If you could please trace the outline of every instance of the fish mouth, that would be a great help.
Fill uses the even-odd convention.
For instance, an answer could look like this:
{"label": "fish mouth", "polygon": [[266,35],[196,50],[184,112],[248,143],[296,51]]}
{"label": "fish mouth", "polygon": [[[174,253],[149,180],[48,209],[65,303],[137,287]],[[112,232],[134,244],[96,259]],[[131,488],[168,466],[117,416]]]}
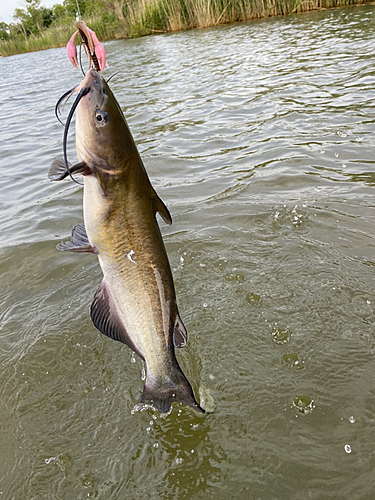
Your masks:
{"label": "fish mouth", "polygon": [[77,88],[78,92],[84,88],[88,88],[90,92],[95,94],[96,98],[99,94],[102,98],[97,101],[97,106],[101,107],[103,104],[105,94],[104,87],[102,83],[102,78],[98,72],[94,69],[90,69],[87,73],[85,77]]}

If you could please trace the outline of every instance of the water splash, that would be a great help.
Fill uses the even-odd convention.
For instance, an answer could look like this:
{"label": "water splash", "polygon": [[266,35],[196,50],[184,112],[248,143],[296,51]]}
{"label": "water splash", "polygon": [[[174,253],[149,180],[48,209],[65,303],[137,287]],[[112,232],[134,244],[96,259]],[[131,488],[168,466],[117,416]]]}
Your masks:
{"label": "water splash", "polygon": [[292,408],[295,408],[299,412],[305,414],[312,412],[315,407],[315,404],[313,399],[308,396],[304,395],[299,395],[294,398]]}

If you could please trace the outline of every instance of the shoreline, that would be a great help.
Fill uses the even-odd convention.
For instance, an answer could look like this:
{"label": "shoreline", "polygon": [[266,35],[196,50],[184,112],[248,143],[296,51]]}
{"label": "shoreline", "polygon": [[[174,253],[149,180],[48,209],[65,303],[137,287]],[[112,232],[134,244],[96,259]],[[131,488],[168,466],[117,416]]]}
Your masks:
{"label": "shoreline", "polygon": [[[163,21],[166,26],[162,29],[158,29],[152,25],[159,27],[157,22],[147,23],[145,19],[145,12],[140,11],[138,18],[133,17],[133,24],[125,20],[115,22],[111,24],[104,24],[100,17],[81,19],[95,31],[102,42],[116,40],[138,38],[146,36],[174,33],[194,29],[201,29],[277,17],[285,17],[291,15],[328,10],[359,7],[375,5],[375,0],[316,0],[316,7],[311,0],[283,0],[290,3],[291,11],[285,12],[287,4],[278,4],[276,0],[272,3],[267,1],[267,10],[263,9],[259,10],[249,4],[250,9],[243,12],[244,16],[238,16],[234,19],[226,14],[229,3],[219,15],[214,16],[212,12],[203,19],[199,18],[200,22],[194,19],[190,19],[184,22],[175,19],[167,15]],[[28,37],[27,42],[17,39],[0,42],[0,56],[5,57],[55,48],[65,47],[74,29],[73,24],[60,26],[47,29],[41,37]]]}

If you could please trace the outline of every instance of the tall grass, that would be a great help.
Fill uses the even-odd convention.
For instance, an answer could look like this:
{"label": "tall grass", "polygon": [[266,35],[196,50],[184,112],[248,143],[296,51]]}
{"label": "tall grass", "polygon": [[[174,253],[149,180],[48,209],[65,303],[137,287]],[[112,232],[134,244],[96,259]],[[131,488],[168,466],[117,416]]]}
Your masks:
{"label": "tall grass", "polygon": [[[100,40],[138,37],[155,33],[177,31],[185,29],[200,28],[273,16],[286,15],[296,12],[303,12],[327,8],[333,8],[370,3],[370,0],[128,0],[120,17],[114,13],[105,13],[101,16],[83,19],[89,27],[96,32]],[[73,30],[73,22],[53,27],[45,31],[41,37],[29,37],[27,41],[18,39],[0,42],[0,56],[7,56],[19,53],[63,46],[68,42]]]}

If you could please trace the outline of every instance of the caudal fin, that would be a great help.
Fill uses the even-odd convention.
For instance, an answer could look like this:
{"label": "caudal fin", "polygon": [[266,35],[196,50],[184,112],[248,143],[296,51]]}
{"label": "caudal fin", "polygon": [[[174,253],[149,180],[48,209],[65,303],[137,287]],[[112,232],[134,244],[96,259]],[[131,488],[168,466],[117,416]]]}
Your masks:
{"label": "caudal fin", "polygon": [[164,379],[154,379],[150,377],[147,378],[143,389],[143,393],[140,398],[139,403],[144,404],[151,405],[162,413],[166,413],[170,410],[172,402],[176,401],[189,406],[202,413],[206,413],[204,409],[199,405],[195,399],[194,394],[189,382],[178,367],[174,372],[175,376],[170,378],[169,382]]}

